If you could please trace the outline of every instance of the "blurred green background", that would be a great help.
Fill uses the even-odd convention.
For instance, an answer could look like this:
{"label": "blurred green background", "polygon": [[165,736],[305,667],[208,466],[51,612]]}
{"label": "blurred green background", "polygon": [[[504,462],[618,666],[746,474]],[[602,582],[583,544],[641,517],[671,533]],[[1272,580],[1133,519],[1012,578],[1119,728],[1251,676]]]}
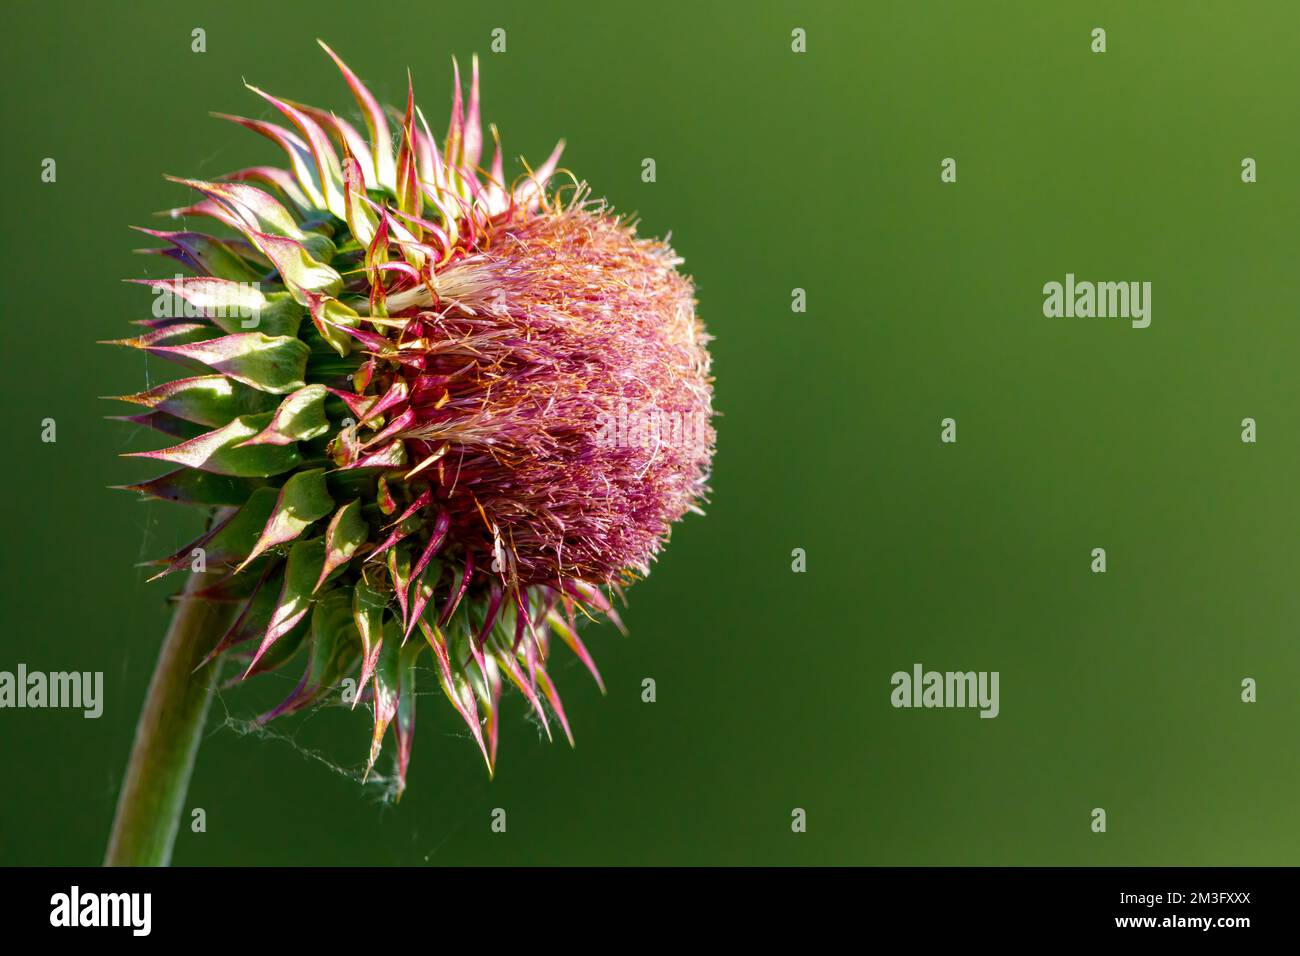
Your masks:
{"label": "blurred green background", "polygon": [[[422,708],[407,796],[392,807],[330,767],[363,761],[369,718],[332,709],[276,728],[293,741],[242,736],[223,726],[287,691],[288,673],[216,701],[188,802],[207,811],[207,833],[180,832],[176,864],[1294,864],[1300,856],[1296,481],[1300,468],[1297,212],[1300,208],[1300,9],[1290,2],[724,4],[314,3],[6,3],[3,127],[6,442],[2,668],[105,671],[105,712],[0,710],[0,863],[91,864],[100,861],[136,717],[167,619],[168,584],[148,584],[137,562],[171,552],[198,532],[198,516],[105,488],[154,473],[116,454],[155,446],[153,436],[101,417],[127,411],[96,396],[135,391],[173,370],[94,341],[124,336],[151,300],[120,278],[163,273],[161,260],[131,255],[152,212],[190,199],[162,173],[207,177],[277,158],[273,146],[207,112],[271,116],[240,78],[285,97],[352,112],[351,97],[314,38],[325,37],[387,102],[402,100],[407,67],[438,131],[450,96],[450,55],[482,54],[486,119],[500,125],[508,154],[538,160],[564,135],[568,166],[684,255],[715,343],[719,443],[708,518],[688,517],[650,579],[632,590],[626,640],[606,626],[586,633],[610,689],[604,700],[577,663],[559,669],[577,748],[545,742],[515,696],[506,711],[498,778],[491,783],[453,711],[433,697]],[[890,675],[919,661],[931,669],[1000,671],[1001,716],[890,708]],[[1083,279],[1152,281],[1153,324],[1042,317],[1042,285],[1070,271]],[[1092,548],[1107,548],[1109,573],[1089,573]],[[958,444],[939,443],[942,418],[958,420]],[[1239,441],[1244,416],[1258,419],[1258,444]],[[958,159],[958,182],[940,184],[942,158]],[[1108,53],[1090,53],[1090,30],[1107,29]],[[1239,701],[1245,676],[1259,681],[1259,703]],[[42,158],[58,159],[58,183],[40,182]],[[1108,833],[1091,833],[1091,808],[1107,809]],[[1240,182],[1245,156],[1258,160],[1258,184]],[[39,441],[43,418],[57,419],[58,443]],[[507,29],[507,53],[488,52],[495,27]],[[807,549],[807,573],[791,573],[791,549]],[[494,807],[507,809],[507,834],[489,830]],[[207,53],[190,52],[192,28],[207,30]],[[790,52],[792,28],[807,30],[807,53]],[[807,289],[808,312],[791,312],[792,288]],[[642,158],[656,158],[658,182],[641,182]],[[642,678],[656,679],[657,703],[641,703]],[[807,833],[791,833],[792,809],[807,810]]]}

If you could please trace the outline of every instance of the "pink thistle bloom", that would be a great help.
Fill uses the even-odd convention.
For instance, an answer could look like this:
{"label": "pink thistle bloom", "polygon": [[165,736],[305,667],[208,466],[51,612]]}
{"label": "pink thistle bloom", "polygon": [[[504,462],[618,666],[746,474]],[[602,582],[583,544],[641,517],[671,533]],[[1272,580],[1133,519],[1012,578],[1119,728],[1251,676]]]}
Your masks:
{"label": "pink thistle bloom", "polygon": [[540,165],[507,182],[499,139],[485,168],[476,59],[465,100],[458,69],[447,135],[436,142],[411,90],[403,111],[389,114],[328,46],[361,111],[362,129],[337,115],[251,89],[284,117],[283,124],[226,116],[282,147],[287,165],[244,168],[213,182],[186,180],[198,199],[171,217],[216,222],[209,231],[145,230],[188,275],[141,281],[155,292],[154,315],[127,345],[186,366],[187,376],[123,399],[147,410],[131,418],[175,439],[168,448],[143,453],[171,470],[132,488],[156,498],[218,509],[206,534],[159,563],[161,575],[188,569],[196,547],[218,579],[198,596],[239,603],[239,613],[211,654],[242,655],[245,678],[306,657],[305,672],[292,694],[259,721],[312,707],[352,676],[375,712],[367,773],[393,728],[397,794],[404,788],[414,726],[416,667],[424,655],[493,772],[497,751],[502,686],[513,683],[548,730],[554,718],[572,743],[567,719],[548,667],[555,637],[601,679],[577,632],[579,619],[604,615],[621,627],[610,598],[648,570],[677,520],[704,500],[714,442],[708,337],[696,315],[693,285],[667,243],[642,237],[573,179],[555,189],[562,144]]}

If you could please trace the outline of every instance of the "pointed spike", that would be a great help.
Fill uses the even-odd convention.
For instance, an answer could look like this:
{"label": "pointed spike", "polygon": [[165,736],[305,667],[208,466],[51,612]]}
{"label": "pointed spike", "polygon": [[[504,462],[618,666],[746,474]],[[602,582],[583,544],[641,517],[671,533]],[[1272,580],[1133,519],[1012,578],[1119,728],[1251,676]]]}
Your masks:
{"label": "pointed spike", "polygon": [[375,162],[375,175],[380,187],[391,192],[395,191],[396,178],[392,148],[392,137],[383,110],[376,99],[358,77],[324,41],[317,39],[320,45],[338,67],[362,111],[371,139],[371,148]]}
{"label": "pointed spike", "polygon": [[254,606],[255,600],[271,573],[273,565],[268,564],[259,577],[253,591],[244,607],[231,625],[215,645],[195,668],[194,672],[198,671],[209,664],[237,642],[238,636],[243,628]]}
{"label": "pointed spike", "polygon": [[368,562],[378,557],[410,534],[412,532],[402,532],[400,527],[403,522],[414,515],[417,511],[426,506],[432,501],[432,489],[426,489],[388,526],[397,528],[381,545],[367,555],[366,560]]}
{"label": "pointed spike", "polygon": [[545,162],[535,172],[531,172],[528,178],[515,190],[515,201],[520,205],[530,210],[536,207],[541,201],[544,195],[546,186],[558,165],[559,160],[565,146],[565,141],[561,139]]}
{"label": "pointed spike", "polygon": [[364,543],[369,528],[361,516],[360,499],[354,499],[339,508],[330,520],[325,533],[325,558],[320,575],[313,589],[313,594],[317,592],[334,571],[347,564]]}
{"label": "pointed spike", "polygon": [[471,69],[471,82],[464,136],[464,166],[472,173],[481,158],[482,142],[482,133],[480,115],[480,89],[478,57],[476,53],[472,58]]}
{"label": "pointed spike", "polygon": [[[418,621],[423,618],[424,611],[433,595],[436,582],[431,583],[422,579],[416,582],[414,589],[415,592],[411,608],[404,627],[403,643],[405,644],[413,632]],[[411,580],[415,580],[414,575]]]}
{"label": "pointed spike", "polygon": [[310,581],[314,581],[318,573],[316,565],[324,559],[323,543],[320,538],[309,542],[299,541],[293,545],[285,569],[284,581],[264,637],[243,675],[245,679],[252,673],[261,659],[279,639],[290,633],[303,619],[312,608],[310,596]]}
{"label": "pointed spike", "polygon": [[474,568],[472,552],[466,550],[464,573],[458,588],[454,588],[449,592],[447,600],[438,622],[439,627],[445,627],[447,622],[456,611],[472,579]]}
{"label": "pointed spike", "polygon": [[557,612],[553,610],[548,613],[547,620],[555,631],[559,634],[561,639],[588,669],[603,695],[607,693],[605,685],[593,658],[579,637],[572,618],[566,621]]}
{"label": "pointed spike", "polygon": [[453,102],[447,135],[445,150],[449,165],[462,167],[465,165],[463,153],[464,141],[464,125],[461,78],[457,59],[453,56]]}
{"label": "pointed spike", "polygon": [[269,139],[281,147],[288,157],[292,166],[294,175],[312,207],[318,210],[329,210],[322,184],[319,180],[319,174],[315,167],[315,158],[305,142],[295,134],[275,124],[224,113],[212,113],[214,117],[236,123]]}
{"label": "pointed spike", "polygon": [[370,754],[366,772],[367,777],[381,749],[383,738],[387,728],[398,713],[401,688],[401,673],[404,659],[413,664],[417,649],[405,653],[400,649],[390,622],[385,625],[384,648],[373,676],[373,694],[374,724]]}
{"label": "pointed spike", "polygon": [[258,726],[263,726],[276,718],[300,709],[302,702],[310,696],[312,689],[310,685],[311,667],[309,663],[302,676],[289,695],[272,709],[257,716],[253,722]]}
{"label": "pointed spike", "polygon": [[412,650],[404,651],[399,662],[399,679],[396,717],[393,724],[397,745],[397,769],[398,779],[395,801],[399,801],[406,786],[406,779],[411,756],[416,714],[415,663],[423,646],[417,643]]}
{"label": "pointed spike", "polygon": [[575,741],[557,691],[551,679],[543,667],[537,667],[537,677],[540,683],[544,694],[554,710],[571,748],[575,747]]}
{"label": "pointed spike", "polygon": [[520,668],[514,655],[507,648],[495,648],[494,655],[498,664],[505,672],[517,689],[522,693],[541,721],[548,740],[552,740],[549,721],[536,691]]}
{"label": "pointed spike", "polygon": [[250,84],[244,83],[247,88],[264,99],[283,113],[306,139],[316,167],[324,198],[326,209],[340,219],[345,218],[346,212],[341,187],[342,175],[338,158],[325,132],[312,118],[288,103]]}
{"label": "pointed spike", "polygon": [[502,683],[498,672],[494,667],[487,679],[489,684],[487,689],[490,697],[490,702],[485,704],[488,710],[486,725],[488,749],[489,778],[494,777],[494,769],[498,750],[500,719],[500,703],[502,688]]}
{"label": "pointed spike", "polygon": [[[412,581],[420,579],[432,559],[445,541],[450,527],[450,513],[442,510],[436,518],[429,540],[409,576]],[[417,606],[412,609],[412,619],[419,619],[431,595],[432,587],[427,594],[423,594],[421,589],[417,589]],[[412,630],[412,624],[408,623],[404,636],[409,637]]]}
{"label": "pointed spike", "polygon": [[417,144],[421,169],[421,177],[433,193],[437,194],[448,185],[449,179],[435,139],[432,134],[428,123],[421,109],[417,105],[416,114],[420,124],[420,131],[417,135]]}
{"label": "pointed spike", "polygon": [[503,602],[504,594],[500,586],[494,583],[490,590],[489,605],[477,639],[479,644],[484,644],[496,620]]}
{"label": "pointed spike", "polygon": [[465,721],[481,751],[490,775],[494,772],[493,759],[489,754],[483,735],[474,696],[470,693],[468,703],[461,698],[457,690],[444,639],[441,631],[422,619],[419,626],[433,650],[438,663],[440,682],[446,695],[453,706]]}

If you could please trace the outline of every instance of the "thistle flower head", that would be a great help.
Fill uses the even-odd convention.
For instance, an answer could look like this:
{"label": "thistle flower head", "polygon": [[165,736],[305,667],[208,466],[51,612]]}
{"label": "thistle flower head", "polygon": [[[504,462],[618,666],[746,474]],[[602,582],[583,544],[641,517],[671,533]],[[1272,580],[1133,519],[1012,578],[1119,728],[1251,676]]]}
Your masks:
{"label": "thistle flower head", "polygon": [[556,637],[601,679],[577,632],[581,617],[618,618],[609,598],[648,570],[674,523],[703,498],[713,446],[709,359],[689,280],[668,244],[643,238],[575,181],[553,189],[562,143],[543,164],[507,182],[499,139],[484,169],[477,59],[464,100],[458,69],[446,138],[436,142],[409,86],[404,110],[389,113],[327,46],[360,108],[365,132],[338,115],[253,90],[286,121],[224,117],[275,142],[285,153],[285,167],[254,166],[211,181],[175,180],[195,190],[196,202],[165,214],[187,223],[181,230],[141,230],[166,245],[152,250],[185,269],[174,277],[137,280],[154,291],[154,314],[126,344],[189,369],[185,376],[123,399],[147,410],[128,419],[173,437],[174,445],[138,455],[169,465],[167,473],[131,488],[152,497],[219,509],[205,534],[160,563],[160,575],[190,569],[197,548],[218,579],[197,597],[241,603],[238,618],[211,653],[245,656],[244,678],[306,657],[297,689],[260,721],[312,707],[348,677],[356,677],[375,713],[368,773],[393,727],[399,794],[411,752],[417,666],[426,650],[446,697],[468,726],[491,772],[496,758],[502,685],[514,684],[549,732],[552,717],[573,741],[547,662]]}

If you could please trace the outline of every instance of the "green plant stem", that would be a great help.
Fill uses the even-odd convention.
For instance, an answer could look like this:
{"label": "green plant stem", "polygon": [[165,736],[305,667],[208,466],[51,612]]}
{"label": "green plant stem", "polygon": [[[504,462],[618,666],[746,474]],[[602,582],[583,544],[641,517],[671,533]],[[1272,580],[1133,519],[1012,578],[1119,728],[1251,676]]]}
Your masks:
{"label": "green plant stem", "polygon": [[193,572],[178,602],[160,652],[137,726],[133,747],[121,789],[105,861],[106,866],[167,866],[170,861],[188,786],[217,675],[218,660],[195,670],[231,623],[237,604],[192,598],[192,593],[215,582],[216,575]]}

